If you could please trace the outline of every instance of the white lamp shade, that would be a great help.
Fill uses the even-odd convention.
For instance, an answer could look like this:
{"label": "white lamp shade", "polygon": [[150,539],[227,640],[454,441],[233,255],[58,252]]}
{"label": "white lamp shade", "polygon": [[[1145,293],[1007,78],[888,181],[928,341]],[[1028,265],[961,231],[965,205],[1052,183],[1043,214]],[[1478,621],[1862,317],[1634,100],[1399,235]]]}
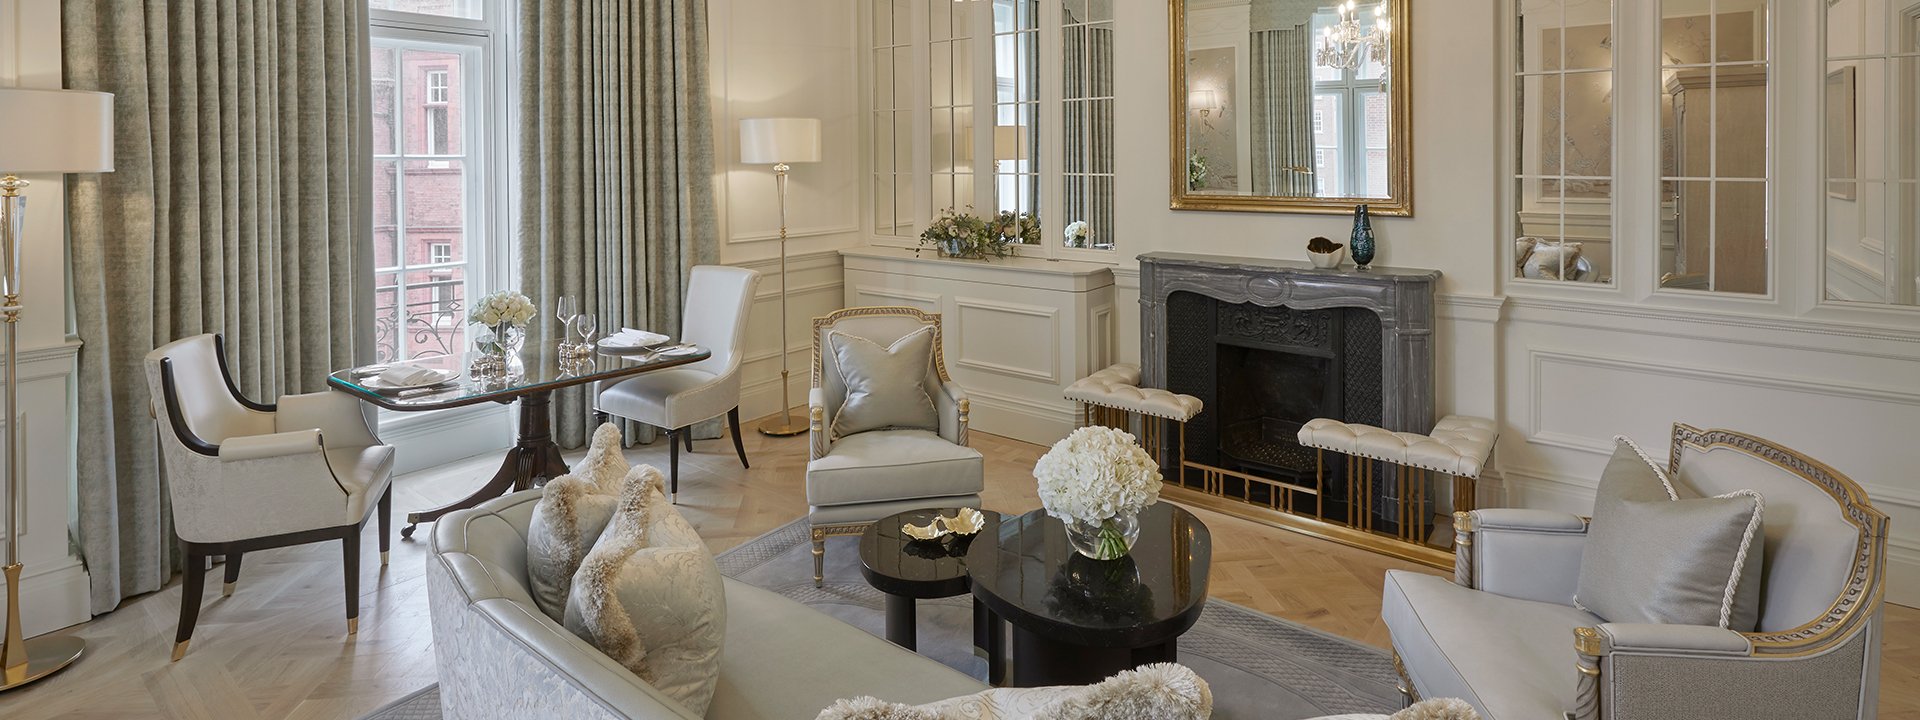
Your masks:
{"label": "white lamp shade", "polygon": [[113,168],[113,95],[106,93],[83,91],[15,88],[0,88],[0,173],[82,173],[111,172]]}
{"label": "white lamp shade", "polygon": [[741,141],[740,160],[745,164],[811,163],[820,161],[822,155],[820,121],[813,118],[761,118],[741,120]]}

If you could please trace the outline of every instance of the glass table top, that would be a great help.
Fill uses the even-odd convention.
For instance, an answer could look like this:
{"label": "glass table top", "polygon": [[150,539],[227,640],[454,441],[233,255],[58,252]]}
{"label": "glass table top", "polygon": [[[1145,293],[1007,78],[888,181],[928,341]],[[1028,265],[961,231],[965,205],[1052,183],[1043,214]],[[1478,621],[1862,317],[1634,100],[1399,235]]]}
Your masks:
{"label": "glass table top", "polygon": [[373,388],[367,383],[388,365],[373,365],[337,371],[329,376],[329,386],[352,393],[382,408],[401,411],[420,411],[450,408],[490,401],[506,402],[520,396],[692,364],[712,357],[708,348],[694,347],[690,353],[676,355],[647,351],[613,353],[596,350],[577,358],[563,356],[555,344],[523,348],[515,373],[475,376],[467,369],[479,351],[458,355],[444,355],[408,360],[410,364],[459,373],[451,382],[426,388],[397,391]]}

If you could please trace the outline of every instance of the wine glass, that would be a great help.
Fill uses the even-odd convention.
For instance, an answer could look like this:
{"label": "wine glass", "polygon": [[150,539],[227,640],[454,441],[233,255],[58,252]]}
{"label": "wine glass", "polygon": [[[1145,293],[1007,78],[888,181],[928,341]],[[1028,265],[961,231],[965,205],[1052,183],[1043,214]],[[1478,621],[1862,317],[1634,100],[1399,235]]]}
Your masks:
{"label": "wine glass", "polygon": [[591,346],[597,330],[597,316],[593,313],[577,313],[571,321],[572,329],[579,334],[583,348]]}
{"label": "wine glass", "polygon": [[567,345],[570,338],[568,331],[574,318],[578,315],[579,306],[574,297],[569,295],[562,295],[556,300],[555,315],[561,324],[561,332],[560,345]]}

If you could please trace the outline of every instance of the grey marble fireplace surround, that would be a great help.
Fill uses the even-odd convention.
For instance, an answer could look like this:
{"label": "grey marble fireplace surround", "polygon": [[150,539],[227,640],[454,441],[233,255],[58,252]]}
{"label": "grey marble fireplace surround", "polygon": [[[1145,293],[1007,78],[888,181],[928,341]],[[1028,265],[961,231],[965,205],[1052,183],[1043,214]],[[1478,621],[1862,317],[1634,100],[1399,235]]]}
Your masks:
{"label": "grey marble fireplace surround", "polygon": [[[1439,271],[1385,267],[1325,270],[1297,261],[1162,252],[1140,255],[1140,301],[1142,308],[1142,385],[1169,389],[1169,351],[1214,353],[1213,348],[1169,348],[1172,343],[1214,342],[1210,333],[1170,332],[1168,310],[1176,293],[1192,293],[1212,300],[1215,306],[1245,317],[1244,310],[1263,309],[1274,325],[1303,324],[1303,317],[1352,316],[1348,313],[1314,313],[1305,311],[1358,308],[1378,316],[1379,342],[1346,343],[1348,347],[1378,348],[1379,359],[1355,358],[1347,366],[1370,373],[1377,361],[1380,375],[1375,385],[1371,378],[1360,378],[1379,391],[1378,422],[1389,430],[1426,433],[1434,422],[1434,303]],[[1347,322],[1345,327],[1371,329],[1373,322]]]}

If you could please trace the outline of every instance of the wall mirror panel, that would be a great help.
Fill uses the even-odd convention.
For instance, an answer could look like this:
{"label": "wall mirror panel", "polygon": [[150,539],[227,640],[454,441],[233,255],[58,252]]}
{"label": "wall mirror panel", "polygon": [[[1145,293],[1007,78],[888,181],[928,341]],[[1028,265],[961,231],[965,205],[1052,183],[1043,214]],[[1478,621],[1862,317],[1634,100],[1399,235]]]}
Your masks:
{"label": "wall mirror panel", "polygon": [[1517,149],[1514,182],[1514,277],[1561,282],[1610,283],[1613,270],[1613,213],[1615,202],[1615,145],[1613,20],[1614,6],[1610,0],[1524,0],[1515,3],[1517,46],[1514,56],[1514,112]]}
{"label": "wall mirror panel", "polygon": [[1833,0],[1827,4],[1825,44],[1826,61],[1823,100],[1825,176],[1824,283],[1826,300],[1914,306],[1920,277],[1915,257],[1920,245],[1920,31],[1920,4],[1909,0]]}
{"label": "wall mirror panel", "polygon": [[1412,215],[1410,65],[1409,0],[1171,0],[1171,205],[1174,209],[1320,213],[1345,213],[1358,203],[1368,203],[1376,215]]}

